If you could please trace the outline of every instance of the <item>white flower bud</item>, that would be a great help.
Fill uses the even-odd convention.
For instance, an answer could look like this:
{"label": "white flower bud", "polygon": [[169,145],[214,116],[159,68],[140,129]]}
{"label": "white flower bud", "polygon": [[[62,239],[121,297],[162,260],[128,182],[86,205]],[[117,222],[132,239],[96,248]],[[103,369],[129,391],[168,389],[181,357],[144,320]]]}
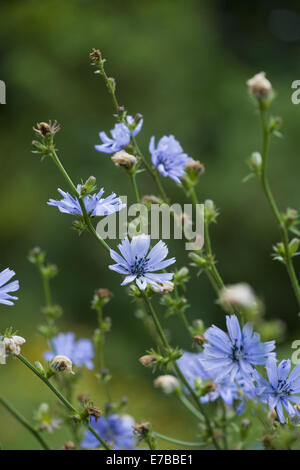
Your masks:
{"label": "white flower bud", "polygon": [[219,300],[221,304],[239,308],[248,309],[253,308],[257,306],[257,300],[254,293],[252,289],[248,284],[244,283],[237,283],[239,284],[229,285],[222,289],[219,295]]}
{"label": "white flower bud", "polygon": [[166,281],[162,283],[158,283],[160,287],[161,288],[156,287],[152,285],[151,287],[153,291],[157,293],[164,294],[171,292],[174,290],[174,283],[171,281]]}
{"label": "white flower bud", "polygon": [[154,382],[154,386],[160,388],[166,393],[171,393],[176,390],[179,386],[179,382],[177,378],[175,376],[171,375],[163,375],[158,377],[157,377]]}
{"label": "white flower bud", "polygon": [[272,90],[272,86],[270,82],[265,76],[265,72],[260,72],[247,81],[247,84],[250,92],[255,99],[262,101],[267,101],[271,94]]}
{"label": "white flower bud", "polygon": [[259,169],[261,167],[262,163],[262,157],[260,153],[258,152],[253,152],[250,157],[250,164],[253,169]]}
{"label": "white flower bud", "polygon": [[21,347],[19,347],[27,341],[22,337],[20,336],[12,336],[10,337],[4,337],[3,340],[5,348],[5,352],[7,356],[11,354],[15,356],[20,354],[21,352]]}
{"label": "white flower bud", "polygon": [[132,155],[123,150],[121,150],[113,155],[111,158],[113,162],[116,166],[122,166],[126,168],[132,167],[136,162],[136,158]]}
{"label": "white flower bud", "polygon": [[61,355],[57,355],[51,360],[50,365],[51,369],[57,372],[66,371],[74,375],[74,371],[72,369],[72,361],[66,356]]}

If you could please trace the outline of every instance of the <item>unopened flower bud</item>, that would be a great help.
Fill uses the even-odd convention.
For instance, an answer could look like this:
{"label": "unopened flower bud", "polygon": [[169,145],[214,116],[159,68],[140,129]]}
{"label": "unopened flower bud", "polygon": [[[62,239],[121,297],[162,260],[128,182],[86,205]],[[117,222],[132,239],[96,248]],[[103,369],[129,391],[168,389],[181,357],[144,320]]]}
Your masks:
{"label": "unopened flower bud", "polygon": [[141,202],[144,204],[159,204],[160,200],[156,196],[152,195],[144,195]]}
{"label": "unopened flower bud", "polygon": [[195,176],[197,175],[201,175],[204,173],[205,169],[204,165],[200,162],[201,161],[190,159],[187,163],[185,169],[187,173],[190,173]]}
{"label": "unopened flower bud", "polygon": [[204,346],[203,345],[205,341],[205,339],[203,335],[197,335],[193,336],[193,343],[194,343],[200,346]]}
{"label": "unopened flower bud", "polygon": [[76,448],[76,447],[75,443],[71,441],[67,441],[64,445],[62,449],[63,450],[75,450]]}
{"label": "unopened flower bud", "polygon": [[258,152],[253,152],[251,156],[250,155],[249,163],[251,168],[256,171],[261,168],[262,162],[262,157],[260,153]]}
{"label": "unopened flower bud", "polygon": [[247,81],[247,86],[248,84],[249,91],[254,98],[260,101],[266,101],[270,98],[272,91],[272,86],[270,82],[266,77],[264,72],[260,72]]}
{"label": "unopened flower bud", "polygon": [[154,356],[150,355],[145,355],[139,358],[139,362],[144,366],[146,367],[150,365],[155,362],[156,362],[156,358]]}
{"label": "unopened flower bud", "polygon": [[127,168],[129,168],[135,165],[136,161],[136,157],[130,154],[123,150],[121,150],[113,155],[111,158],[113,162],[116,166],[121,166]]}
{"label": "unopened flower bud", "polygon": [[179,382],[177,378],[175,376],[171,375],[161,375],[154,380],[154,386],[158,388],[161,388],[166,394],[171,393],[176,390],[179,386]]}
{"label": "unopened flower bud", "polygon": [[143,422],[135,424],[133,428],[135,433],[141,435],[141,436],[145,436],[149,433],[150,429],[150,423],[148,422]]}
{"label": "unopened flower bud", "polygon": [[172,292],[174,289],[174,283],[171,281],[166,281],[162,283],[156,283],[160,286],[158,287],[152,285],[151,287],[154,292],[159,293],[163,295]]}
{"label": "unopened flower bud", "polygon": [[257,306],[257,301],[254,293],[252,289],[248,284],[244,283],[237,283],[239,284],[229,285],[222,289],[219,295],[219,300],[221,304],[239,308],[248,309],[253,308]]}
{"label": "unopened flower bud", "polygon": [[92,63],[94,64],[98,62],[101,58],[101,53],[99,49],[97,49],[93,48],[91,54],[90,52],[89,57]]}
{"label": "unopened flower bud", "polygon": [[271,421],[279,421],[277,413],[275,409],[272,409],[268,414],[268,419]]}
{"label": "unopened flower bud", "polygon": [[51,369],[57,372],[67,371],[68,372],[74,375],[74,371],[72,369],[72,362],[67,356],[61,355],[57,355],[51,360],[50,365]]}

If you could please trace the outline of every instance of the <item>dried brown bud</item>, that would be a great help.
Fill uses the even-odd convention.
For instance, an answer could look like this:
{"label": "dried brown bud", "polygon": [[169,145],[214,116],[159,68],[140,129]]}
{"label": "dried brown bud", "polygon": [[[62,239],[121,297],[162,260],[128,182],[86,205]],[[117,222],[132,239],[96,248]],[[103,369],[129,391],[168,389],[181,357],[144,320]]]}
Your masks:
{"label": "dried brown bud", "polygon": [[59,131],[60,129],[60,125],[58,125],[56,120],[52,123],[51,119],[48,123],[44,122],[37,123],[37,127],[32,129],[39,135],[43,137],[47,137],[48,136],[53,135]]}
{"label": "dried brown bud", "polygon": [[156,196],[152,195],[144,195],[141,202],[144,204],[158,204],[160,201]]}
{"label": "dried brown bud", "polygon": [[111,159],[116,166],[121,166],[127,168],[129,168],[135,165],[136,161],[136,157],[130,154],[123,150],[121,150],[113,155],[111,158]]}
{"label": "dried brown bud", "polygon": [[63,450],[75,450],[76,448],[76,447],[75,443],[71,441],[67,441],[64,445],[62,449]]}
{"label": "dried brown bud", "polygon": [[103,299],[113,297],[113,293],[108,289],[104,288],[100,288],[96,291],[96,295],[100,298]]}
{"label": "dried brown bud", "polygon": [[275,409],[272,409],[268,414],[268,419],[271,421],[279,421],[277,413]]}
{"label": "dried brown bud", "polygon": [[89,416],[94,416],[96,423],[98,420],[102,415],[101,410],[96,407],[93,406],[93,403],[89,403],[91,404],[86,408],[86,410]]}
{"label": "dried brown bud", "polygon": [[87,392],[83,392],[85,393],[82,393],[77,396],[77,400],[82,403],[83,403],[83,404],[88,402],[89,398],[89,393]]}
{"label": "dried brown bud", "polygon": [[135,424],[133,428],[135,433],[139,434],[140,435],[144,436],[148,434],[150,429],[150,423],[148,422],[143,422]]}
{"label": "dried brown bud", "polygon": [[93,48],[91,54],[90,52],[89,57],[92,63],[97,63],[101,58],[101,53],[99,49],[97,49]]}
{"label": "dried brown bud", "polygon": [[186,168],[185,168],[187,172],[190,172],[196,175],[200,175],[204,173],[205,169],[204,165],[199,161],[197,160],[193,160],[193,159],[187,162],[189,163],[186,164]]}
{"label": "dried brown bud", "polygon": [[203,335],[197,335],[193,337],[193,343],[194,343],[200,346],[204,346],[203,345],[205,341],[205,339]]}
{"label": "dried brown bud", "polygon": [[154,356],[150,355],[145,355],[139,358],[139,362],[144,366],[146,367],[150,365],[155,362],[156,362],[156,358]]}

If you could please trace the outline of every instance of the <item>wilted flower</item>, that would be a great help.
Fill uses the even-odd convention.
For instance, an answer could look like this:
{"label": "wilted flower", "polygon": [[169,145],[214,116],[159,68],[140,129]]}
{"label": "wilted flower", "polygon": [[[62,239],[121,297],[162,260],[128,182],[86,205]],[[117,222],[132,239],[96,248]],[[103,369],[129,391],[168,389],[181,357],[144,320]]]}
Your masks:
{"label": "wilted flower", "polygon": [[226,321],[228,334],[219,328],[213,325],[205,332],[204,337],[208,343],[204,343],[204,350],[202,354],[202,364],[209,375],[216,378],[216,380],[220,380],[227,376],[234,379],[238,373],[248,381],[252,380],[254,372],[252,365],[266,365],[267,359],[275,357],[275,353],[273,351],[275,347],[275,341],[269,341],[264,343],[260,342],[260,337],[258,333],[254,333],[252,326],[249,322],[241,329],[236,315],[226,316]]}
{"label": "wilted flower", "polygon": [[6,355],[12,354],[12,355],[16,356],[20,354],[21,352],[21,345],[23,345],[26,341],[23,337],[15,335],[8,337],[4,337],[2,340],[4,344],[5,350]]}
{"label": "wilted flower", "polygon": [[219,295],[219,299],[220,303],[226,306],[227,305],[231,306],[235,308],[247,309],[251,309],[257,307],[257,300],[255,295],[252,289],[248,284],[244,283],[237,283],[239,284],[229,285],[222,289]]}
{"label": "wilted flower", "polygon": [[179,142],[175,139],[173,135],[162,137],[159,141],[155,149],[155,138],[156,137],[152,136],[150,141],[149,148],[152,158],[152,163],[164,177],[169,177],[177,183],[181,184],[180,178],[185,174],[185,169],[188,162],[192,160],[183,150]]}
{"label": "wilted flower", "polygon": [[121,150],[113,155],[111,158],[113,162],[116,166],[122,166],[126,168],[129,168],[136,164],[136,157],[130,154],[123,150]]}
{"label": "wilted flower", "polygon": [[[83,201],[87,212],[90,216],[105,216],[119,211],[125,207],[125,204],[122,204],[120,199],[114,192],[109,196],[105,198],[102,198],[104,191],[102,187],[97,194],[89,195],[83,197]],[[58,208],[60,212],[65,213],[72,215],[83,215],[81,207],[78,198],[72,196],[68,193],[58,189],[58,192],[63,196],[63,200],[58,200],[50,199],[47,204]],[[76,189],[80,195],[82,189],[82,185],[78,184]]]}
{"label": "wilted flower", "polygon": [[257,99],[258,100],[267,101],[271,94],[272,90],[272,86],[270,82],[266,77],[264,72],[260,72],[247,81],[247,83],[249,90],[253,97]]}
{"label": "wilted flower", "polygon": [[268,381],[263,378],[259,373],[257,376],[257,395],[263,403],[267,404],[271,410],[275,409],[279,420],[282,424],[286,422],[283,410],[284,408],[288,415],[292,418],[300,415],[299,411],[291,404],[293,403],[300,404],[300,398],[298,394],[300,393],[300,363],[295,367],[289,375],[291,364],[290,360],[282,360],[277,367],[275,358],[267,361],[266,368],[268,379]]}
{"label": "wilted flower", "polygon": [[18,290],[19,288],[19,281],[13,281],[9,283],[7,282],[15,275],[14,271],[9,269],[8,267],[0,273],[0,303],[7,305],[13,305],[13,300],[17,300],[18,298],[9,294],[9,292],[14,292]]}
{"label": "wilted flower", "polygon": [[72,366],[73,366],[72,362],[67,356],[61,355],[57,355],[51,360],[50,365],[51,369],[57,372],[61,372],[65,371],[70,373],[74,375],[74,371],[72,370]]}
{"label": "wilted flower", "polygon": [[68,333],[60,333],[55,337],[51,339],[50,343],[53,351],[48,351],[44,353],[45,360],[50,361],[52,360],[54,356],[60,355],[67,356],[72,362],[76,366],[81,366],[85,365],[89,369],[93,369],[94,367],[92,360],[94,357],[94,353],[92,341],[88,339],[80,339],[77,341],[75,341],[75,335],[72,331]]}
{"label": "wilted flower", "polygon": [[171,393],[176,390],[179,386],[179,382],[177,378],[175,376],[171,375],[161,375],[154,380],[154,386],[160,388],[166,393]]}
{"label": "wilted flower", "polygon": [[127,125],[124,123],[117,123],[111,131],[110,131],[112,138],[109,138],[105,132],[100,132],[99,135],[103,143],[100,145],[95,145],[95,149],[100,152],[105,153],[113,153],[117,152],[121,150],[129,144],[131,140],[131,135],[136,136],[140,131],[144,122],[141,118],[137,124],[132,116],[126,116]]}
{"label": "wilted flower", "polygon": [[[106,442],[115,450],[129,450],[134,449],[135,440],[133,432],[134,420],[131,416],[127,415],[121,416],[117,414],[112,414],[106,418],[102,416],[98,421],[93,417],[90,418],[90,423],[93,428],[100,436]],[[85,449],[90,449],[99,447],[100,443],[91,431],[87,430],[84,434],[83,439],[80,446]]]}
{"label": "wilted flower", "polygon": [[175,258],[165,260],[168,253],[168,247],[160,240],[149,252],[150,244],[150,236],[142,234],[133,237],[131,243],[126,237],[118,247],[122,255],[121,257],[115,250],[110,250],[111,257],[117,264],[108,266],[110,269],[126,276],[121,285],[126,285],[135,280],[137,285],[143,291],[148,284],[161,290],[160,284],[169,281],[173,278],[173,273],[156,273],[154,272],[164,269],[175,262]]}

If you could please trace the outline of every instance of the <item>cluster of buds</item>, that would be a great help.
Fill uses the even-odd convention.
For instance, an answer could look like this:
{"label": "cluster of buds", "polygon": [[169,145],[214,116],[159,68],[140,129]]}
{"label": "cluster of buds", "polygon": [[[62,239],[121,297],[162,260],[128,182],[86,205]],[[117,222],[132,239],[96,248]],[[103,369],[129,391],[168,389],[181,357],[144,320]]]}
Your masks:
{"label": "cluster of buds", "polygon": [[55,372],[67,372],[73,375],[76,373],[72,370],[73,365],[71,360],[66,356],[62,355],[57,355],[51,360],[50,364],[50,368]]}
{"label": "cluster of buds", "polygon": [[205,219],[207,224],[212,223],[210,222],[216,223],[217,218],[219,214],[219,212],[214,203],[212,200],[205,200],[204,207],[205,205]]}
{"label": "cluster of buds", "polygon": [[92,300],[92,309],[97,310],[102,307],[110,301],[114,294],[108,289],[106,288],[100,288],[95,291],[94,296]]}
{"label": "cluster of buds", "polygon": [[265,72],[260,72],[247,81],[247,85],[250,93],[254,98],[260,102],[268,102],[272,96],[272,85],[265,75]]}
{"label": "cluster of buds", "polygon": [[96,179],[94,176],[90,176],[86,181],[81,187],[80,193],[80,197],[83,197],[92,193],[97,189],[96,184]]}
{"label": "cluster of buds", "polygon": [[[274,260],[281,261],[279,262],[285,263],[287,254],[286,251],[284,244],[282,242],[278,242],[274,247],[273,245],[273,252],[272,256]],[[289,243],[288,248],[289,254],[291,257],[296,256],[299,254],[298,250],[300,242],[300,239],[295,237]]]}
{"label": "cluster of buds", "polygon": [[111,159],[115,165],[119,167],[123,167],[127,169],[131,169],[136,163],[136,157],[130,154],[123,150],[119,150],[121,151],[115,153],[111,158]]}
{"label": "cluster of buds", "polygon": [[142,442],[146,442],[151,450],[156,449],[157,446],[154,434],[151,431],[151,426],[149,422],[142,422],[134,425],[133,430],[134,433],[137,439],[137,442],[138,446]]}
{"label": "cluster of buds", "polygon": [[166,394],[170,394],[176,390],[180,387],[180,384],[178,380],[175,376],[171,375],[162,375],[157,377],[154,381],[154,386],[158,388],[161,388]]}

